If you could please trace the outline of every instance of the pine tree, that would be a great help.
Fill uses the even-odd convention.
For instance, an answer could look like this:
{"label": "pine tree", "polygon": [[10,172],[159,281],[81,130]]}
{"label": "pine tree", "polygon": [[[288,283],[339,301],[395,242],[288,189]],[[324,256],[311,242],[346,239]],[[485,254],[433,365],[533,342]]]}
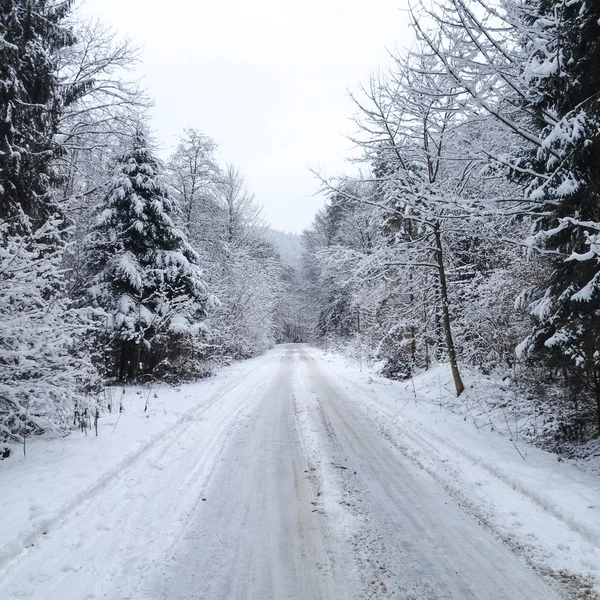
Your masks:
{"label": "pine tree", "polygon": [[107,313],[107,332],[110,337],[108,352],[108,373],[120,379],[130,379],[142,374],[156,373],[159,368],[165,371],[173,370],[173,361],[181,358],[183,354],[198,356],[204,317],[211,301],[198,262],[198,257],[184,235],[173,223],[174,204],[160,176],[161,165],[149,147],[147,136],[139,130],[129,150],[118,158],[112,179],[97,214],[97,221],[90,237],[88,258],[91,274],[88,296]]}
{"label": "pine tree", "polygon": [[68,1],[30,0],[0,0],[0,435],[0,439],[24,441],[28,434],[66,428],[73,417],[74,406],[86,402],[85,395],[96,378],[85,351],[78,351],[79,337],[87,329],[85,314],[71,310],[65,291],[67,284],[63,270],[63,260],[66,247],[65,217],[52,199],[53,162],[59,151],[55,141],[59,116],[67,99],[56,78],[56,53],[74,42],[73,34],[63,24],[72,3]]}
{"label": "pine tree", "polygon": [[56,210],[47,193],[52,174],[51,164],[58,151],[53,138],[57,130],[58,120],[65,99],[59,88],[55,73],[55,52],[75,42],[71,31],[61,25],[72,4],[70,0],[57,2],[45,0],[0,0],[0,192],[2,199],[0,206],[0,218],[11,222],[14,230],[28,229],[30,219],[34,227],[45,222]]}
{"label": "pine tree", "polygon": [[530,86],[529,105],[536,116],[542,144],[526,166],[528,171],[540,174],[529,181],[529,196],[541,202],[542,217],[537,222],[536,242],[549,257],[551,273],[545,295],[534,307],[535,329],[525,345],[531,350],[541,352],[565,377],[573,399],[581,408],[583,398],[592,396],[600,429],[600,7],[598,3],[581,0],[540,0],[523,8],[524,20],[531,34],[526,45],[530,56],[525,71]]}

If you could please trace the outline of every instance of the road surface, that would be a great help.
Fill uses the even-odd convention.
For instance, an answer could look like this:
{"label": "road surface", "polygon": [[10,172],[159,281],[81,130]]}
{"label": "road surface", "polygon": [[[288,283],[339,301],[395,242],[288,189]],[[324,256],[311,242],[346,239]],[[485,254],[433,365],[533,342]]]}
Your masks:
{"label": "road surface", "polygon": [[111,599],[118,600],[261,600],[390,599],[413,600],[549,600],[560,598],[526,564],[464,511],[427,475],[402,455],[365,416],[359,388],[349,388],[329,370],[319,354],[300,344],[277,347],[249,376],[230,382],[215,401],[204,406],[149,450],[0,572],[0,597],[57,600]]}

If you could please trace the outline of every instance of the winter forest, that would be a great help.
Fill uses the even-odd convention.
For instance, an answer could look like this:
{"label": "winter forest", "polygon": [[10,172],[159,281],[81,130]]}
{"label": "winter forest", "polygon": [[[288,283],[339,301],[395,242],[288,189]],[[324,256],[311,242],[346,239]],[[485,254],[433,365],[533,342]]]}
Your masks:
{"label": "winter forest", "polygon": [[356,157],[346,176],[315,172],[315,186],[328,200],[301,237],[270,230],[261,213],[261,203],[247,186],[242,165],[218,164],[217,143],[196,126],[185,129],[169,159],[160,160],[149,114],[153,101],[131,72],[141,57],[134,41],[124,41],[100,21],[76,18],[71,0],[0,0],[0,454],[7,458],[34,435],[64,433],[112,409],[109,388],[125,383],[159,381],[166,385],[211,376],[220,366],[260,354],[277,343],[305,342],[354,355],[377,365],[387,378],[406,380],[443,362],[450,365],[456,395],[461,397],[464,372],[496,377],[511,389],[520,413],[533,416],[525,436],[546,449],[576,454],[600,435],[600,4],[586,0],[434,0],[415,3],[409,11],[414,38],[409,50],[395,51],[392,64],[353,88]]}

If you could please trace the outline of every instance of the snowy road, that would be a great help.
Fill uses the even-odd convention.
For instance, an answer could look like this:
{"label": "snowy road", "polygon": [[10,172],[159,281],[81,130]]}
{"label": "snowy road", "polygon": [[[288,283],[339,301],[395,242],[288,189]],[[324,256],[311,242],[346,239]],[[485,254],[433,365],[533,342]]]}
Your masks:
{"label": "snowy road", "polygon": [[231,382],[214,401],[203,405],[124,470],[0,571],[0,599],[27,598],[50,600],[112,599],[117,600],[250,599],[259,600],[392,598],[406,600],[461,599],[512,600],[551,600],[559,597],[518,558],[467,514],[427,475],[402,455],[365,415],[358,389],[349,389],[324,366],[319,354],[306,347],[290,345],[274,349],[249,375]]}

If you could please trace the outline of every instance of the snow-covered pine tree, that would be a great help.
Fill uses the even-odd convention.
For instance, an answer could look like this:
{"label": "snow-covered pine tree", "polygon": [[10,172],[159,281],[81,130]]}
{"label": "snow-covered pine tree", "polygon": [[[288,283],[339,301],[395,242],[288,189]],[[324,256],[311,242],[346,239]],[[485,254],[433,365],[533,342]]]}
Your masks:
{"label": "snow-covered pine tree", "polygon": [[147,135],[140,128],[134,137],[132,147],[117,159],[113,178],[98,209],[97,220],[89,238],[88,261],[91,275],[87,289],[88,298],[106,312],[106,373],[121,380],[134,378],[143,374],[171,373],[190,374],[203,356],[203,321],[212,299],[207,291],[197,254],[189,244],[185,236],[173,223],[174,204],[160,175],[161,165],[150,147]]}
{"label": "snow-covered pine tree", "polygon": [[542,299],[534,305],[535,328],[524,345],[547,356],[550,365],[562,372],[580,413],[588,398],[595,407],[597,425],[600,431],[600,3],[581,0],[539,0],[524,7],[522,13],[529,35],[525,44],[530,56],[524,71],[530,87],[528,105],[536,117],[542,143],[525,166],[527,172],[540,174],[529,179],[529,195],[540,202],[543,216],[537,221],[536,244],[548,255],[550,263],[548,287]]}
{"label": "snow-covered pine tree", "polygon": [[50,185],[53,178],[52,163],[58,151],[54,141],[58,121],[64,102],[64,94],[56,79],[56,52],[74,42],[72,34],[63,24],[71,5],[71,1],[31,0],[0,0],[0,435],[0,439],[23,441],[28,434],[65,427],[72,418],[75,404],[85,402],[85,392],[94,379],[94,373],[84,353],[76,357],[77,335],[86,327],[80,312],[71,311],[65,293],[65,278],[62,266],[66,245],[64,216],[53,201]]}
{"label": "snow-covered pine tree", "polygon": [[0,0],[0,191],[2,198],[0,205],[0,217],[11,224],[14,231],[28,231],[31,219],[33,227],[45,222],[56,210],[47,193],[51,175],[51,162],[58,150],[53,141],[64,100],[55,75],[55,52],[73,43],[74,38],[69,30],[60,25],[71,8],[72,1],[24,0]]}

